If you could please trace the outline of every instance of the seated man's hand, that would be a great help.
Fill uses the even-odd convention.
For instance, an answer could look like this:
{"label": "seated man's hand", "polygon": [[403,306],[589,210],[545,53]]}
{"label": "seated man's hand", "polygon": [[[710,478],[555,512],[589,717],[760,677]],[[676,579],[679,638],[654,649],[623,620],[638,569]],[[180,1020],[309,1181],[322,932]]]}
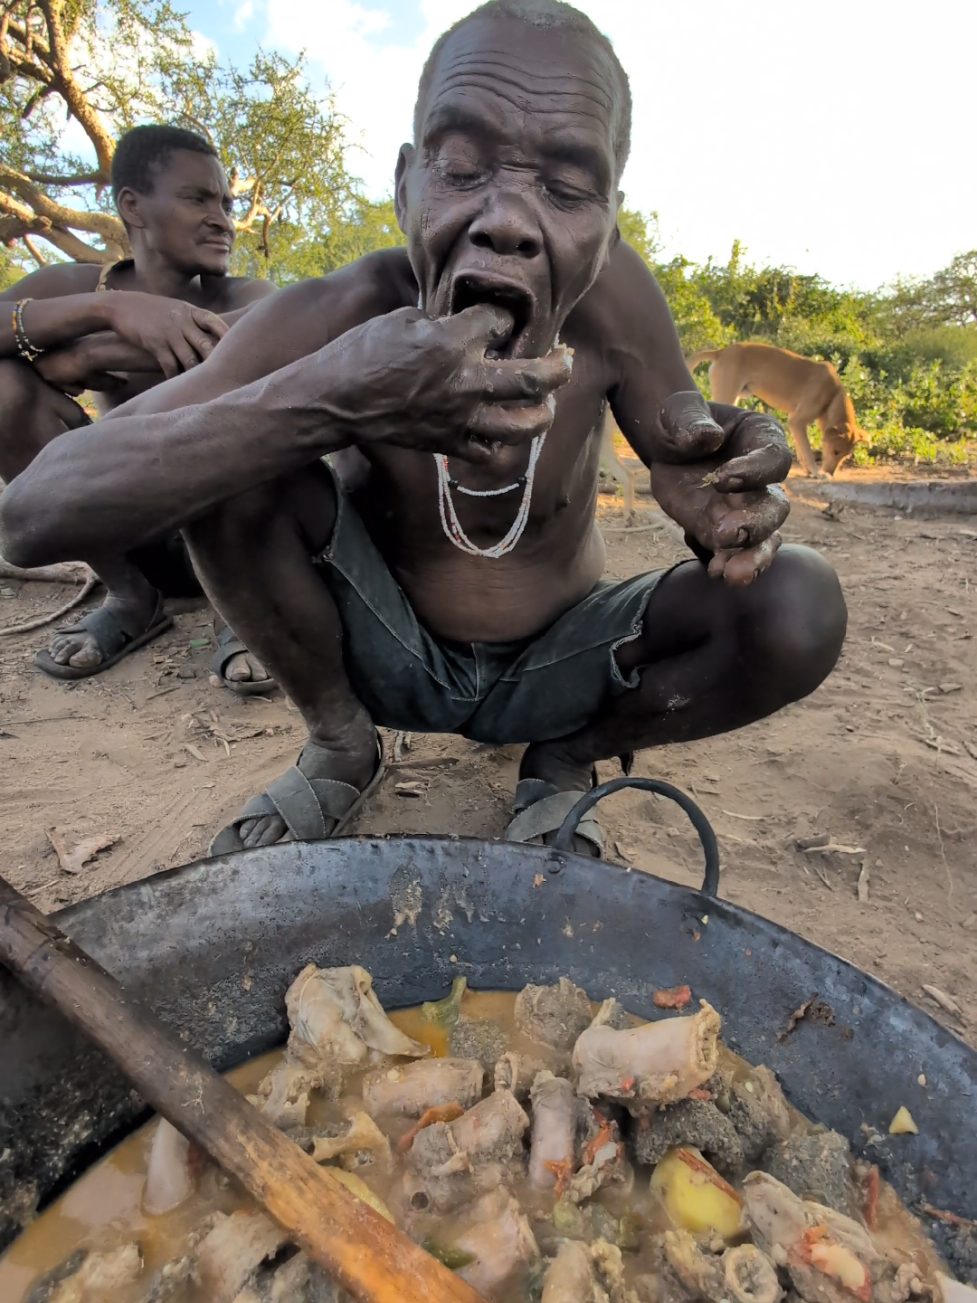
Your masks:
{"label": "seated man's hand", "polygon": [[209,311],[175,299],[131,291],[114,291],[109,294],[112,328],[122,341],[149,354],[167,379],[191,369],[207,358],[229,327],[220,317]]}
{"label": "seated man's hand", "polygon": [[777,422],[765,414],[714,403],[708,404],[712,422],[704,418],[701,403],[686,394],[674,394],[663,407],[659,424],[679,456],[702,450],[698,460],[653,461],[651,469],[652,491],[663,509],[682,526],[698,554],[709,554],[709,573],[732,584],[748,584],[770,564],[780,544],[778,530],[789,512],[789,502],[779,482],[785,479],[792,461],[784,433]]}
{"label": "seated man's hand", "polygon": [[159,373],[157,362],[152,356],[136,346],[122,341],[114,332],[98,332],[81,338],[68,345],[47,350],[33,363],[36,370],[47,383],[74,397],[87,390],[97,392],[112,392],[121,388],[126,382],[113,372]]}
{"label": "seated man's hand", "polygon": [[355,327],[322,350],[319,356],[330,372],[329,399],[330,412],[344,423],[355,442],[364,446],[381,440],[412,449],[439,452],[476,462],[488,460],[498,445],[524,442],[548,430],[555,416],[555,390],[568,383],[573,355],[561,345],[544,358],[504,359],[492,355],[510,335],[514,319],[506,310],[490,305],[476,305],[452,316],[431,320],[414,308],[400,309]]}

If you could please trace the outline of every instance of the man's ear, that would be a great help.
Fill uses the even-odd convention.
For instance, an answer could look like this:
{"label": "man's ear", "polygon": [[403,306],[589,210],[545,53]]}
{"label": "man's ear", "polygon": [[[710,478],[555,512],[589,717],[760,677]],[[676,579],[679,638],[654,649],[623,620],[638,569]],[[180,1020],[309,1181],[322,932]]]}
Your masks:
{"label": "man's ear", "polygon": [[124,187],[119,193],[116,202],[117,212],[127,227],[140,228],[145,227],[145,221],[142,217],[140,209],[140,197],[138,193],[129,187]]}
{"label": "man's ear", "polygon": [[406,178],[407,172],[414,158],[415,150],[413,144],[405,143],[401,147],[398,157],[395,173],[395,191],[394,200],[397,219],[401,231],[406,234],[405,224],[407,211],[406,188]]}

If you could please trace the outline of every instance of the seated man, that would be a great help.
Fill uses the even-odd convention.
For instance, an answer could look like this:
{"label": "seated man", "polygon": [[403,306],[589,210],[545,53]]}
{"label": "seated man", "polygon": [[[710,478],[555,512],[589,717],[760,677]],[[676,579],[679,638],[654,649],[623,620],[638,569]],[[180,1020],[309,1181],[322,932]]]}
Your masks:
{"label": "seated man", "polygon": [[[790,457],[782,430],[764,414],[706,404],[693,386],[665,300],[646,266],[617,235],[618,183],[629,148],[630,89],[610,44],[583,15],[557,0],[490,0],[437,41],[420,80],[413,142],[400,150],[395,201],[409,250],[371,255],[328,277],[281,291],[220,343],[207,365],[129,403],[84,436],[71,433],[47,447],[4,498],[1,518],[11,559],[23,565],[135,546],[146,537],[183,527],[206,591],[302,710],[310,737],[296,765],[215,839],[214,851],[336,834],[374,783],[381,764],[375,726],[459,734],[488,743],[525,743],[511,837],[546,837],[593,779],[594,761],[743,727],[814,691],[838,660],[847,614],[835,572],[812,550],[778,546]],[[652,475],[657,501],[685,530],[696,559],[619,583],[604,582],[605,549],[595,521],[602,420],[606,404]],[[337,452],[348,492],[319,458]]]}
{"label": "seated man", "polygon": [[[54,437],[90,424],[87,414],[70,396],[93,389],[102,415],[134,396],[203,361],[232,323],[275,288],[269,281],[226,275],[235,236],[228,185],[214,148],[198,134],[168,126],[143,126],[121,137],[112,164],[113,194],[133,249],[133,258],[103,267],[96,264],[58,264],[40,269],[0,295],[9,305],[0,315],[0,402],[0,477],[9,484]],[[93,555],[92,564],[109,591],[103,606],[56,635],[47,651],[39,652],[34,663],[53,677],[76,680],[102,671],[173,624],[163,612],[162,596],[192,596],[201,593],[179,537],[123,555]],[[255,658],[252,664],[229,629],[219,635],[218,665],[229,687],[266,690],[271,684]]]}

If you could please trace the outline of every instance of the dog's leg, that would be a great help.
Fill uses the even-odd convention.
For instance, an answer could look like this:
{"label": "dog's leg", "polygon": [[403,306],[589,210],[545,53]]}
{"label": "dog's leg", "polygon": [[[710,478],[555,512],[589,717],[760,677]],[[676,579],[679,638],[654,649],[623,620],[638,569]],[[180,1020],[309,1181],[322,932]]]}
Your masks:
{"label": "dog's leg", "polygon": [[788,420],[788,428],[793,438],[798,460],[805,473],[814,478],[822,477],[817,466],[809,440],[807,431],[809,422],[799,413],[792,413]]}

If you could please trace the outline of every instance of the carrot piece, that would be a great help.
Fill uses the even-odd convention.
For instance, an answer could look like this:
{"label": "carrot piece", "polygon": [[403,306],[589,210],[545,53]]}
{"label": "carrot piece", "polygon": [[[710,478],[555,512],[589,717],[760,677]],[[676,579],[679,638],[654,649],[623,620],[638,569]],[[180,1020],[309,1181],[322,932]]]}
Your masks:
{"label": "carrot piece", "polygon": [[558,1200],[564,1196],[569,1186],[573,1171],[573,1164],[570,1159],[559,1161],[544,1161],[544,1167],[556,1177],[555,1194]]}
{"label": "carrot piece", "polygon": [[398,1143],[398,1152],[407,1154],[418,1134],[427,1127],[439,1122],[450,1123],[461,1117],[465,1111],[458,1101],[429,1108],[418,1121],[401,1139]]}
{"label": "carrot piece", "polygon": [[673,988],[661,989],[654,992],[653,1001],[655,1007],[663,1009],[680,1009],[686,1007],[692,999],[692,994],[689,985],[684,984]]}

